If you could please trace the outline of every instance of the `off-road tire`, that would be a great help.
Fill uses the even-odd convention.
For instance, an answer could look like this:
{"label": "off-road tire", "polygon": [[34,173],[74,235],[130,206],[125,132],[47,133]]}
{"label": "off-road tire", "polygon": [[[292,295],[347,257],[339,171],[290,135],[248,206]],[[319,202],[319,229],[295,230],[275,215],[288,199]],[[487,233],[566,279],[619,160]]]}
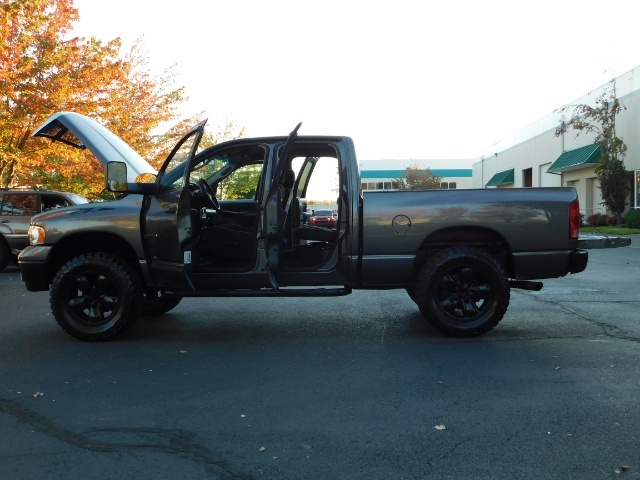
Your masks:
{"label": "off-road tire", "polygon": [[510,298],[510,288],[507,275],[502,265],[495,257],[481,249],[466,247],[457,247],[444,250],[435,254],[424,266],[418,276],[416,284],[416,301],[425,319],[435,328],[450,335],[467,337],[474,336],[487,332],[497,325],[507,311]]}
{"label": "off-road tire", "polygon": [[77,338],[88,341],[104,341],[119,335],[132,325],[136,317],[137,303],[141,296],[140,289],[137,277],[130,266],[123,260],[115,255],[104,253],[91,253],[73,258],[63,265],[56,275],[51,286],[50,303],[54,317],[63,330]]}
{"label": "off-road tire", "polygon": [[415,285],[411,285],[406,287],[405,290],[408,295],[415,304],[416,301],[416,294]]}

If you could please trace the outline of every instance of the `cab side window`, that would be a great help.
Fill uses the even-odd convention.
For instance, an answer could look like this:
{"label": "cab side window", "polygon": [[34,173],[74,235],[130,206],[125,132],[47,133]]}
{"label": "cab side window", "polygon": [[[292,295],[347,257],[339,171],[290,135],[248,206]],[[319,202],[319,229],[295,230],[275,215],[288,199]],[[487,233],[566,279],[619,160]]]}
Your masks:
{"label": "cab side window", "polygon": [[62,197],[58,195],[41,195],[41,210],[46,211],[70,205],[71,204]]}
{"label": "cab side window", "polygon": [[37,214],[37,200],[36,195],[28,194],[5,194],[2,204],[1,212],[2,216],[31,216]]}

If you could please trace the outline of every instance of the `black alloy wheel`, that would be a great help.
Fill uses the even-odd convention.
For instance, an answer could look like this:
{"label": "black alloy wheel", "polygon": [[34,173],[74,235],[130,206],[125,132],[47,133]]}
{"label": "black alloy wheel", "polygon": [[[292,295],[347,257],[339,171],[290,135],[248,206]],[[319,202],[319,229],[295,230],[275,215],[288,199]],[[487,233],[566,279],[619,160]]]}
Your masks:
{"label": "black alloy wheel", "polygon": [[440,331],[457,336],[473,336],[489,331],[500,321],[506,312],[510,297],[510,289],[507,276],[504,269],[498,260],[487,252],[476,248],[461,247],[444,250],[433,256],[423,268],[417,280],[416,289],[416,300],[421,311],[429,323]]}
{"label": "black alloy wheel", "polygon": [[50,301],[55,319],[66,332],[82,340],[100,341],[109,339],[121,333],[134,322],[137,302],[140,296],[137,278],[125,261],[111,254],[99,253],[93,253],[79,256],[69,261],[58,271],[51,286]]}

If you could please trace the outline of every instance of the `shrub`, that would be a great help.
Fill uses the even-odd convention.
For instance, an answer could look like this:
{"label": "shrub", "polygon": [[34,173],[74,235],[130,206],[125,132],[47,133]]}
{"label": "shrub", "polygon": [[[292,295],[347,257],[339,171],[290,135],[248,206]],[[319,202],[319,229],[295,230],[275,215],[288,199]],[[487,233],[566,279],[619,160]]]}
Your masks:
{"label": "shrub", "polygon": [[605,215],[605,219],[607,227],[608,226],[616,226],[617,224],[617,217],[614,215]]}
{"label": "shrub", "polygon": [[640,209],[636,209],[628,211],[624,218],[624,222],[628,228],[640,228]]}
{"label": "shrub", "polygon": [[596,214],[592,214],[587,217],[587,221],[590,226],[605,226],[607,223],[606,215],[604,215],[600,213],[594,213]]}

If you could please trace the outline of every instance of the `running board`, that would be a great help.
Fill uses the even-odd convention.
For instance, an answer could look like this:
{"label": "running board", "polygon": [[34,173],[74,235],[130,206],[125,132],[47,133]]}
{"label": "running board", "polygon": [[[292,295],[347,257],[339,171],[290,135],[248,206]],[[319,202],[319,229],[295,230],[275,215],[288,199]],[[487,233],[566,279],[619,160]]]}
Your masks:
{"label": "running board", "polygon": [[202,290],[195,292],[166,292],[187,297],[323,297],[344,296],[352,293],[352,287],[346,287],[326,288],[311,288],[281,287],[277,290],[267,288],[253,289],[228,289]]}

